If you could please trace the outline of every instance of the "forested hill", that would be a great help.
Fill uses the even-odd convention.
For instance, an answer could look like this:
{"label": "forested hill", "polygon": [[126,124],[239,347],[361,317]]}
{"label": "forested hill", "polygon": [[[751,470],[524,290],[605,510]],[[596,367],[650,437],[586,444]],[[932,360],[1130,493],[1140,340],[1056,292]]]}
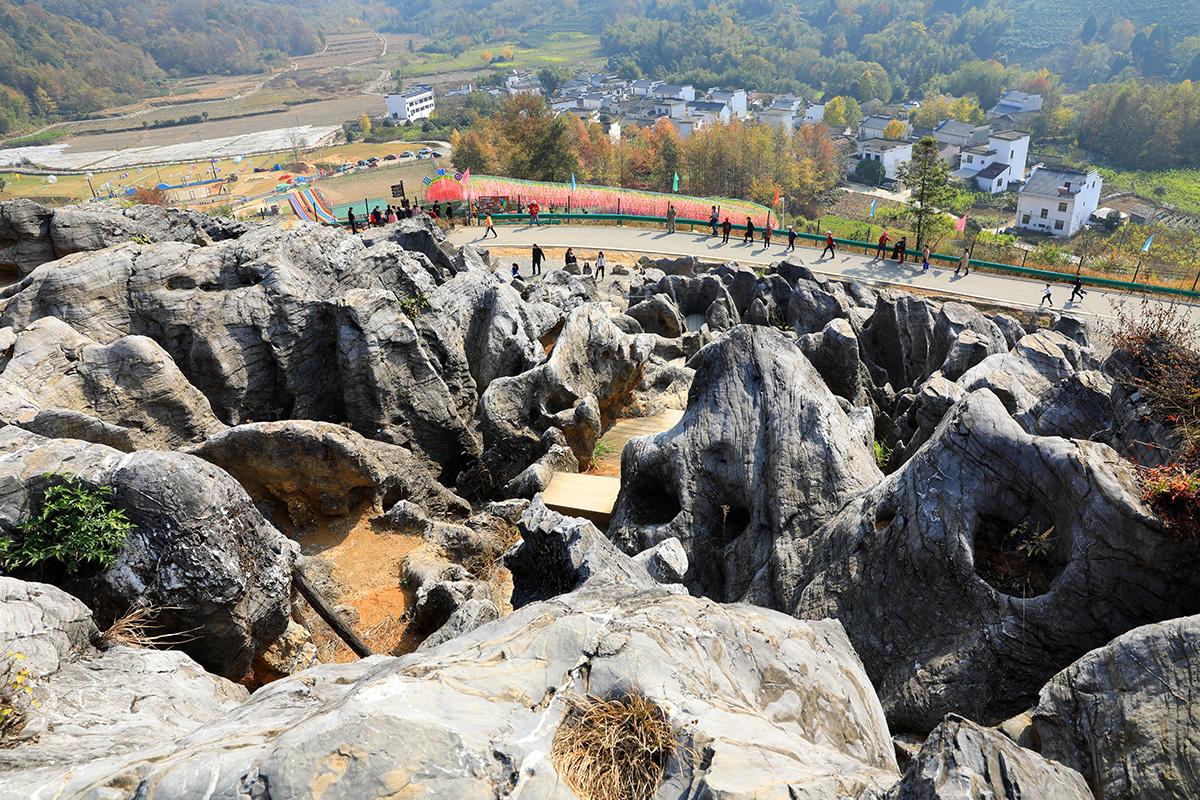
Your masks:
{"label": "forested hill", "polygon": [[320,36],[296,9],[305,2],[271,2],[263,0],[0,0],[0,134],[28,118],[50,119],[81,114],[148,95],[165,76],[250,72],[320,48]]}
{"label": "forested hill", "polygon": [[1101,0],[727,0],[392,0],[397,12],[391,27],[450,40],[465,36],[481,42],[507,37],[536,47],[539,34],[555,30],[574,30],[600,35],[613,64],[625,74],[640,74],[707,85],[718,83],[779,91],[814,89],[852,93],[865,71],[899,97],[943,90],[942,78],[971,61],[994,60],[1013,67],[1048,67],[1075,88],[1119,78],[1148,77],[1175,80],[1200,76],[1200,14],[1180,14],[1180,0],[1144,0],[1119,6]]}

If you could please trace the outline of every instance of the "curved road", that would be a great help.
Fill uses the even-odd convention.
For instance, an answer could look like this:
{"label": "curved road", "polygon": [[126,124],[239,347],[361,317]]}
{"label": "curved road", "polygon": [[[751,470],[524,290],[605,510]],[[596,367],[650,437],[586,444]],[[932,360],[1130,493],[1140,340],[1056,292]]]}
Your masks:
{"label": "curved road", "polygon": [[[448,236],[455,245],[472,244],[482,247],[531,247],[535,242],[544,248],[574,247],[581,261],[594,259],[596,250],[643,253],[651,255],[688,255],[711,261],[731,261],[751,265],[770,265],[786,259],[786,238],[777,237],[768,252],[759,241],[747,246],[735,237],[726,246],[705,231],[669,233],[664,230],[633,227],[570,225],[547,225],[538,227],[522,224],[497,226],[498,238],[482,239],[482,227],[458,228]],[[834,258],[821,259],[819,250],[799,244],[790,258],[827,277],[883,284],[991,304],[1036,310],[1045,283],[994,273],[974,272],[969,276],[954,276],[954,268],[934,265],[924,274],[919,264],[879,261],[842,247]],[[1118,305],[1138,307],[1144,296],[1089,288],[1083,301],[1068,304],[1072,286],[1058,283],[1052,285],[1054,310],[1074,316],[1114,321]],[[1200,320],[1200,302],[1146,295],[1145,302],[1155,305],[1172,305],[1185,309],[1195,319]],[[530,259],[518,259],[526,268]]]}

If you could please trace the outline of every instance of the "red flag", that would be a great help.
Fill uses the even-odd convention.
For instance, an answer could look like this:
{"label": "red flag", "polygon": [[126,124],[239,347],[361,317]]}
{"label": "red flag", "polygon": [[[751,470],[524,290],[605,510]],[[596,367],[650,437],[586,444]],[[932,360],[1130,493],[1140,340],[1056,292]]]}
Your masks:
{"label": "red flag", "polygon": [[778,186],[775,193],[774,199],[771,205],[772,208],[779,204],[781,196],[781,191]]}
{"label": "red flag", "polygon": [[965,231],[967,221],[967,217],[965,214],[956,222],[955,227],[956,231],[961,232]]}

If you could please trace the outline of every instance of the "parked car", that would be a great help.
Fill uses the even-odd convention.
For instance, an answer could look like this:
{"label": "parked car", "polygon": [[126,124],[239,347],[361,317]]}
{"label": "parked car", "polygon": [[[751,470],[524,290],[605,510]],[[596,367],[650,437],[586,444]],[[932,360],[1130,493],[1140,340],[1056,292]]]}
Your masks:
{"label": "parked car", "polygon": [[444,154],[438,151],[432,151],[431,153],[431,157],[434,158],[443,158]]}
{"label": "parked car", "polygon": [[414,158],[414,153],[410,151],[406,151],[400,154],[400,160],[410,159]]}
{"label": "parked car", "polygon": [[356,162],[358,166],[360,166],[364,167],[369,165],[369,161],[365,159],[361,159]]}
{"label": "parked car", "polygon": [[432,154],[433,150],[427,147],[419,150],[419,155],[424,156],[428,156]]}
{"label": "parked car", "polygon": [[384,156],[383,161],[393,161],[398,160],[398,156],[395,154],[389,154]]}

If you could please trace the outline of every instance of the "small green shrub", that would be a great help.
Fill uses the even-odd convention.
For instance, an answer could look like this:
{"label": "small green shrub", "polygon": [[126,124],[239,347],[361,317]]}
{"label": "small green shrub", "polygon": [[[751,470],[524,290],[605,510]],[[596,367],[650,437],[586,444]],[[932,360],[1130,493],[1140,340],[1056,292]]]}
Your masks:
{"label": "small green shrub", "polygon": [[113,565],[129,534],[134,527],[123,511],[112,505],[112,487],[92,487],[77,476],[46,475],[53,482],[46,490],[38,511],[20,524],[15,537],[0,539],[0,568],[7,572],[55,563],[60,564],[71,574],[102,570]]}
{"label": "small green shrub", "polygon": [[418,291],[414,295],[403,298],[400,302],[401,309],[409,318],[414,320],[422,314],[425,310],[429,310],[431,306],[427,296],[422,292]]}
{"label": "small green shrub", "polygon": [[873,452],[877,464],[880,469],[886,471],[891,463],[894,453],[894,449],[890,447],[884,442],[876,439],[873,444]]}
{"label": "small green shrub", "polygon": [[610,444],[603,439],[599,439],[596,443],[593,450],[592,460],[595,461],[599,460],[612,453],[613,449]]}

